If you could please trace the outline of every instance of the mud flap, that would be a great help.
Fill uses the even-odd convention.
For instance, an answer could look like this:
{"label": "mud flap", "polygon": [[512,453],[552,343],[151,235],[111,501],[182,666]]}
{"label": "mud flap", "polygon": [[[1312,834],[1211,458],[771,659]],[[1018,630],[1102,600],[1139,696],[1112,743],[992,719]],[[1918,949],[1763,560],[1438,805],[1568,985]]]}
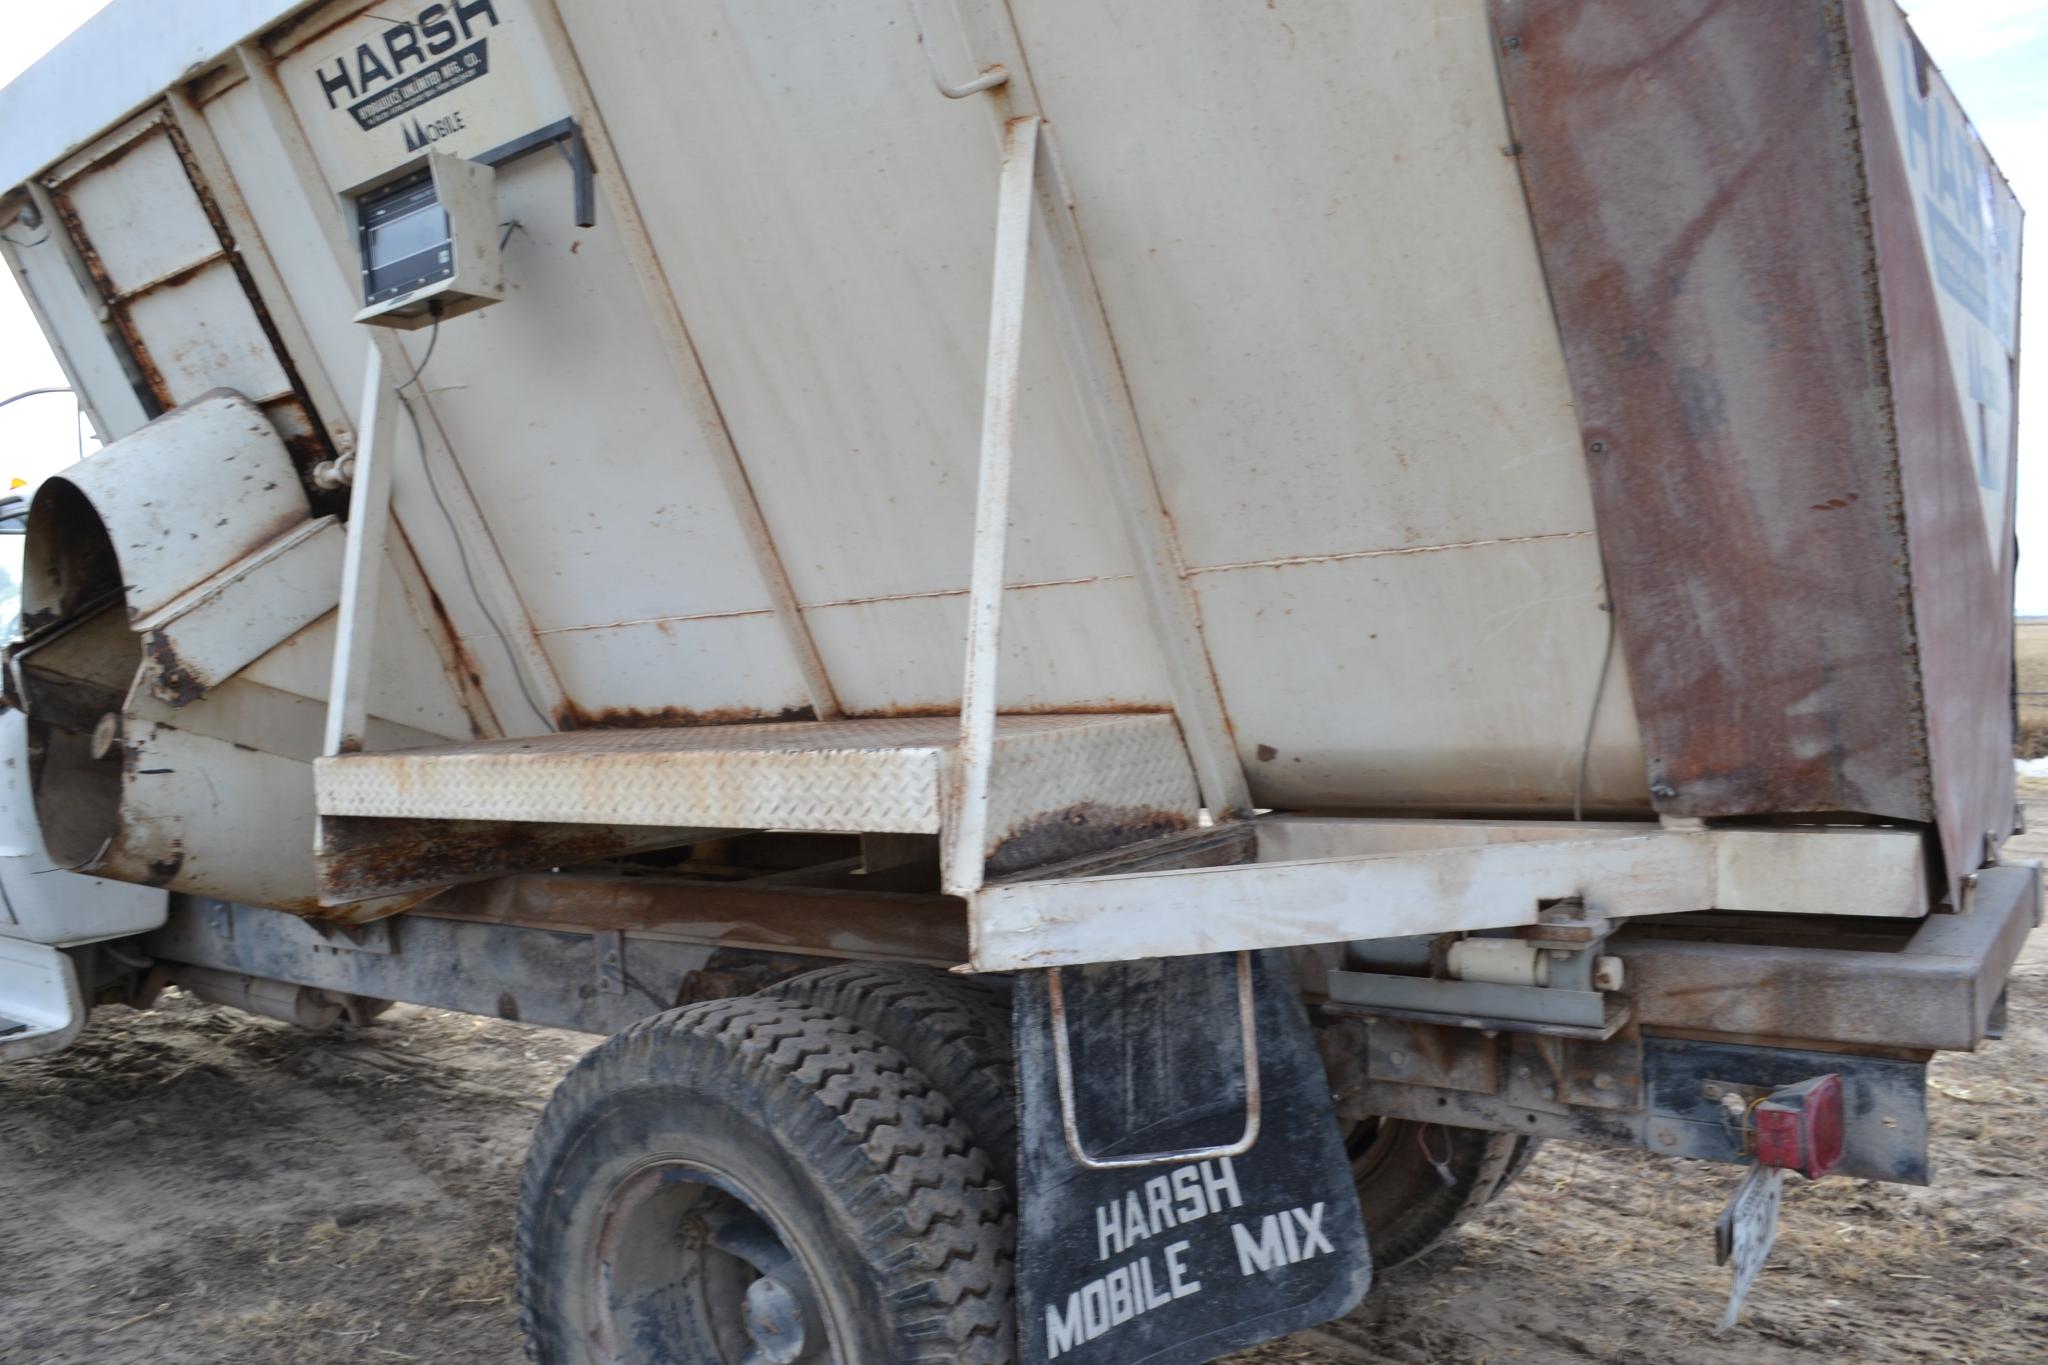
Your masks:
{"label": "mud flap", "polygon": [[[1208,1360],[1340,1316],[1361,1300],[1371,1281],[1371,1257],[1329,1089],[1286,957],[1231,953],[1020,973],[1013,999],[1020,1100],[1018,1333],[1023,1361],[1095,1365],[1161,1365]],[[1253,1027],[1247,1040],[1239,1005],[1247,1002]],[[1064,1068],[1071,1104],[1061,1103]]]}

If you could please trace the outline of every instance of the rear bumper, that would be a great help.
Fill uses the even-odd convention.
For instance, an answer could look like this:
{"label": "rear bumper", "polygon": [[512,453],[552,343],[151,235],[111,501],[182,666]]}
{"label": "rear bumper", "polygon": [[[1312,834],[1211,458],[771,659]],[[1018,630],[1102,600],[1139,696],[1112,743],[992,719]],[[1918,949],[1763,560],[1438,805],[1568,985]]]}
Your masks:
{"label": "rear bumper", "polygon": [[1846,1092],[1844,1175],[1921,1184],[1929,1181],[1926,1062],[1936,1050],[1973,1050],[1992,1035],[2009,973],[2041,911],[2041,871],[2029,863],[1984,869],[1969,880],[1963,911],[1914,921],[1788,921],[1698,914],[1630,924],[1602,948],[1625,962],[1628,1021],[1611,1036],[1595,1038],[1388,1016],[1362,1007],[1331,1003],[1323,1045],[1342,1113],[1357,1117],[1378,1115],[1647,1149],[1658,1154],[1744,1163],[1753,1153],[1746,1103],[1782,1087],[1833,1073]]}
{"label": "rear bumper", "polygon": [[1985,868],[1969,879],[1963,913],[1930,915],[1907,937],[1877,931],[1862,936],[1827,925],[1828,941],[1856,940],[1858,946],[1794,946],[1797,925],[1776,924],[1778,943],[1672,935],[1717,933],[1712,925],[1635,924],[1616,937],[1610,949],[1626,963],[1635,1018],[1645,1030],[1820,1042],[1832,1045],[1917,1050],[1974,1050],[1985,1038],[2011,968],[2041,916],[2041,873],[2032,863]]}

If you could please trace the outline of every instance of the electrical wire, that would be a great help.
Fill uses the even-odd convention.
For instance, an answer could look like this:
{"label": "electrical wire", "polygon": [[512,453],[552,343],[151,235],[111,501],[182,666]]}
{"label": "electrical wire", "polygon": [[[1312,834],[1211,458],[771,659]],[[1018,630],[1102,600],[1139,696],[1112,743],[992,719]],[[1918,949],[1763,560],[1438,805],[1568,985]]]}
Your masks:
{"label": "electrical wire", "polygon": [[[403,400],[403,390],[416,382],[433,357],[437,345],[441,321],[441,312],[436,308],[433,314],[433,320],[430,331],[429,344],[426,351],[409,376],[395,387]],[[425,392],[422,387],[420,397],[425,398]]]}
{"label": "electrical wire", "polygon": [[0,400],[0,409],[29,397],[54,394],[70,394],[75,391],[68,386],[50,386],[27,389]]}
{"label": "electrical wire", "polygon": [[[438,338],[440,319],[437,313],[434,321],[427,350],[409,377],[394,389],[411,426],[420,455],[420,463],[431,495],[450,532],[465,581],[473,598],[507,655],[514,679],[524,700],[548,732],[559,728],[532,693],[522,662],[513,648],[509,633],[497,618],[477,582],[466,546],[436,478],[419,418],[411,403],[405,400],[404,390],[415,385],[432,358]],[[430,406],[429,415],[446,449],[453,450],[445,429]],[[424,400],[427,391],[419,385],[419,396]]]}
{"label": "electrical wire", "polygon": [[1584,820],[1584,800],[1591,750],[1601,703],[1606,688],[1616,644],[1616,615],[1611,597],[1603,583],[1602,592],[1605,599],[1600,608],[1607,616],[1606,640],[1599,672],[1582,741],[1574,793],[1572,818],[1576,822]]}
{"label": "electrical wire", "polygon": [[46,227],[41,235],[32,241],[24,241],[0,232],[0,239],[20,248],[28,248],[38,246],[49,240],[50,234],[50,229]]}

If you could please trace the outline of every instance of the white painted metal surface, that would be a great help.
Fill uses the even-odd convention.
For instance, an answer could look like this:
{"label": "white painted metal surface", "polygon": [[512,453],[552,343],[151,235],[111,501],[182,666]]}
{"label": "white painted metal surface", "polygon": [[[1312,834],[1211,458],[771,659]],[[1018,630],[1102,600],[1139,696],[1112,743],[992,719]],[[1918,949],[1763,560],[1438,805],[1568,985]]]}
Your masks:
{"label": "white painted metal surface", "polygon": [[[315,766],[322,815],[935,834],[945,828],[959,728],[953,717],[890,720],[602,731],[324,758]],[[1084,827],[1090,818],[1131,812],[1191,828],[1199,810],[1194,781],[1170,716],[1004,716],[995,727],[986,851],[1047,821]]]}
{"label": "white painted metal surface", "polygon": [[[1928,913],[1924,837],[1919,831],[1862,829],[1825,831],[1736,830],[1664,831],[1444,847],[1437,850],[1376,851],[1298,861],[989,885],[971,905],[973,964],[978,970],[1001,970],[1508,927],[1536,923],[1541,905],[1577,896],[1591,915],[1617,918],[1721,909],[1791,914],[1920,917]],[[1761,861],[1779,875],[1766,880],[1747,875]]]}
{"label": "white painted metal surface", "polygon": [[342,754],[362,749],[366,737],[369,711],[368,686],[375,660],[374,633],[386,554],[398,396],[384,370],[382,345],[373,340],[367,344],[359,409],[363,419],[363,436],[353,460],[349,522],[339,580],[338,606],[323,754]]}
{"label": "white painted metal surface", "polygon": [[54,948],[0,935],[0,1062],[19,1061],[64,1049],[79,1035],[86,1021],[87,1011],[70,958]]}
{"label": "white painted metal surface", "polygon": [[[286,450],[263,414],[237,395],[222,395],[185,407],[133,437],[63,471],[54,481],[80,493],[106,528],[120,562],[120,579],[130,620],[138,623],[240,559],[307,521],[307,504]],[[23,596],[25,613],[75,606],[51,563],[25,565]],[[161,480],[150,477],[151,466],[186,468],[190,458],[204,458],[208,477]]]}
{"label": "white painted metal surface", "polygon": [[148,417],[141,398],[129,383],[114,342],[101,325],[98,300],[85,285],[84,269],[69,241],[52,226],[57,215],[46,191],[35,185],[16,212],[3,218],[10,230],[0,234],[0,252],[13,270],[23,295],[103,444],[140,426]]}
{"label": "white painted metal surface", "polygon": [[17,184],[63,154],[90,141],[129,112],[158,98],[166,87],[251,34],[308,5],[311,0],[208,0],[201,5],[165,4],[158,0],[130,0],[103,7],[55,50],[0,90],[0,183]]}
{"label": "white painted metal surface", "polygon": [[[1483,8],[1186,0],[1168,20],[1142,0],[967,0],[905,12],[901,0],[852,0],[823,19],[814,0],[497,0],[465,20],[462,69],[429,83],[389,46],[419,6],[335,2],[288,26],[285,0],[220,6],[167,50],[212,45],[174,69],[126,48],[150,3],[124,0],[0,103],[2,115],[106,59],[113,90],[33,139],[0,132],[0,179],[77,217],[44,247],[9,246],[100,412],[135,418],[136,394],[74,290],[89,255],[177,401],[224,379],[273,409],[305,396],[338,454],[367,438],[367,479],[390,478],[388,546],[366,482],[339,617],[306,625],[193,707],[138,700],[136,744],[177,760],[125,789],[151,836],[109,858],[178,840],[188,869],[246,899],[298,905],[310,874],[313,754],[353,747],[318,766],[319,810],[367,817],[953,833],[947,885],[972,892],[982,859],[1035,821],[1089,804],[1193,824],[1198,809],[1428,810],[1427,823],[1306,818],[1267,825],[1257,866],[988,887],[973,902],[979,966],[1021,966],[1527,923],[1538,899],[1579,894],[1618,916],[1711,908],[1902,915],[1926,910],[1917,835],[1845,830],[1810,835],[1440,818],[1562,813],[1641,814],[1649,806],[1627,679],[1608,657],[1606,596],[1569,389],[1512,159]],[[374,337],[375,373],[418,376],[400,407],[373,379],[352,402],[324,377],[358,372],[356,257],[336,195],[431,149],[469,157],[567,118],[577,123],[603,198],[593,228],[572,221],[570,167],[553,151],[502,164],[495,177],[506,299],[425,335]],[[237,500],[234,544],[162,545],[148,611],[308,517],[291,460],[275,450],[279,505]],[[279,787],[261,833],[288,852],[257,868],[206,817],[201,778]],[[93,498],[187,528],[214,485],[171,489],[106,455]],[[468,732],[514,739],[388,754]],[[139,80],[182,86],[159,111]],[[404,594],[362,593],[392,566]]]}
{"label": "white painted metal surface", "polygon": [[221,683],[335,609],[342,565],[344,533],[339,522],[328,516],[301,524],[133,624],[145,641],[144,682],[159,700],[176,705]]}
{"label": "white painted metal surface", "polygon": [[981,433],[960,736],[955,758],[958,784],[945,849],[948,891],[959,895],[982,885],[997,722],[997,673],[1019,393],[1018,389],[1040,121],[1029,115],[1006,126],[999,202]]}
{"label": "white painted metal surface", "polygon": [[[45,850],[30,789],[27,720],[18,710],[0,711],[0,937],[44,944],[74,944],[144,932],[162,925],[167,913],[169,896],[162,890],[66,871]],[[0,989],[0,1013],[21,1018],[4,989]]]}
{"label": "white painted metal surface", "polygon": [[151,113],[91,147],[50,179],[49,189],[64,213],[75,218],[110,311],[137,355],[146,379],[168,404],[188,403],[217,388],[233,388],[259,405],[290,397],[292,384],[237,273],[236,265],[199,195],[163,113]]}
{"label": "white painted metal surface", "polygon": [[[315,910],[311,760],[320,752],[334,614],[341,555],[334,521],[311,517],[299,475],[265,414],[231,393],[176,410],[50,480],[30,513],[37,544],[55,548],[31,555],[24,574],[24,609],[34,634],[12,654],[16,686],[37,745],[35,808],[48,850],[62,865],[124,881],[287,908]],[[397,600],[371,618],[399,656],[365,688],[368,742],[382,746],[425,743],[468,728],[434,656]]]}

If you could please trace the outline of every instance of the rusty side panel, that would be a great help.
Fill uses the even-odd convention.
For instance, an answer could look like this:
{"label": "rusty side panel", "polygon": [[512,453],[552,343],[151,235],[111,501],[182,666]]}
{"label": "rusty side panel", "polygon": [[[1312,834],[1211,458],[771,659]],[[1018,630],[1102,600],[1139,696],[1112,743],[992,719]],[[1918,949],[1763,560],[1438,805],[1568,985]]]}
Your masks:
{"label": "rusty side panel", "polygon": [[1156,839],[1195,828],[1195,816],[1185,811],[1150,808],[1113,807],[1085,800],[1033,818],[996,836],[985,863],[987,875],[1002,876],[1107,850]]}
{"label": "rusty side panel", "polygon": [[751,889],[675,877],[547,874],[511,877],[452,888],[415,913],[454,919],[481,919],[545,927],[646,932],[723,947],[798,952],[864,959],[900,959],[954,966],[968,958],[968,935],[964,905],[952,897],[786,887]]}
{"label": "rusty side panel", "polygon": [[346,907],[365,900],[435,890],[452,884],[548,867],[583,864],[687,842],[688,836],[676,830],[592,825],[559,825],[527,822],[423,821],[330,816],[321,820],[319,860],[321,899],[345,907],[320,913],[348,916]]}
{"label": "rusty side panel", "polygon": [[[1912,545],[1911,576],[1926,700],[1932,778],[1951,893],[1961,905],[1959,879],[1992,857],[2014,825],[2012,674],[2014,543],[2009,502],[1995,557],[1985,535],[1972,443],[1963,421],[1948,344],[1896,124],[1890,116],[1866,9],[1850,5],[1850,29],[1883,311],[1884,336],[1907,526]],[[1999,487],[2013,488],[2015,448]]]}
{"label": "rusty side panel", "polygon": [[244,395],[261,404],[287,445],[314,515],[347,515],[347,490],[322,488],[312,474],[317,465],[337,455],[280,334],[236,244],[235,238],[176,120],[166,113],[160,122],[87,165],[73,180],[106,173],[160,131],[178,158],[196,202],[219,243],[218,251],[123,292],[111,277],[63,184],[47,186],[68,235],[99,291],[108,318],[118,332],[160,415],[180,405],[130,310],[136,299],[179,288],[214,266],[224,264],[232,272],[251,309],[262,336],[288,381],[288,393]]}
{"label": "rusty side panel", "polygon": [[570,701],[557,709],[554,718],[557,729],[564,732],[587,730],[683,728],[781,722],[806,722],[818,719],[809,705],[785,707],[775,713],[740,707],[697,710],[673,706],[654,709],[639,709],[618,707],[590,710]]}
{"label": "rusty side panel", "polygon": [[106,308],[106,316],[118,333],[139,376],[146,388],[154,417],[177,406],[161,371],[157,368],[125,308],[118,306],[119,295],[99,255],[67,195],[52,187],[51,200],[74,247],[99,291]]}
{"label": "rusty side panel", "polygon": [[1847,810],[1917,820],[1933,815],[1908,577],[1906,517],[1885,398],[1885,365],[1848,60],[1838,6],[1818,0],[1687,0],[1650,6],[1623,0],[1491,0],[1502,78],[1533,222],[1569,366],[1609,577],[1658,810],[1683,817]]}
{"label": "rusty side panel", "polygon": [[323,487],[314,476],[315,467],[338,456],[323,424],[317,420],[311,397],[240,251],[232,230],[176,118],[167,114],[163,127],[184,168],[186,177],[253,311],[263,335],[287,377],[291,393],[264,407],[288,447],[315,517],[323,515],[347,516],[347,489]]}
{"label": "rusty side panel", "polygon": [[211,680],[197,676],[177,653],[171,641],[162,630],[151,630],[143,636],[143,652],[157,672],[151,690],[161,699],[173,707],[183,707],[207,695]]}

